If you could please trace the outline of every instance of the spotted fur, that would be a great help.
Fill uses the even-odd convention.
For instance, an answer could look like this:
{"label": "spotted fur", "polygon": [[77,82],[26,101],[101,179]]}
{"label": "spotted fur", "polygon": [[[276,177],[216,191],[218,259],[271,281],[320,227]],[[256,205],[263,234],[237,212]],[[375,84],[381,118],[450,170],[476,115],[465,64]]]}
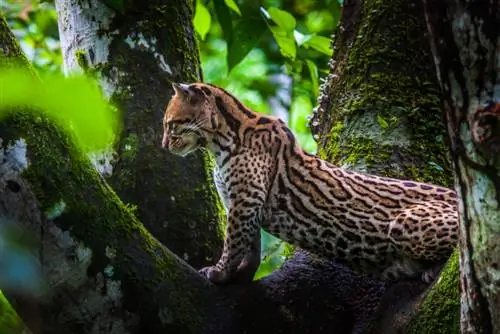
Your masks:
{"label": "spotted fur", "polygon": [[305,152],[299,147],[293,134],[283,121],[275,117],[262,115],[250,110],[227,91],[212,85],[197,83],[189,85],[174,84],[175,94],[165,111],[163,145],[172,152],[183,156],[199,148],[204,148],[215,154],[216,164],[214,175],[217,188],[227,210],[227,231],[222,256],[215,266],[205,268],[201,271],[211,280],[217,283],[227,282],[242,274],[249,280],[259,263],[260,227],[282,239],[315,253],[341,262],[356,270],[371,274],[383,279],[395,279],[420,275],[428,283],[433,277],[436,265],[444,262],[457,244],[458,222],[456,193],[449,189],[429,184],[370,175],[342,169]]}

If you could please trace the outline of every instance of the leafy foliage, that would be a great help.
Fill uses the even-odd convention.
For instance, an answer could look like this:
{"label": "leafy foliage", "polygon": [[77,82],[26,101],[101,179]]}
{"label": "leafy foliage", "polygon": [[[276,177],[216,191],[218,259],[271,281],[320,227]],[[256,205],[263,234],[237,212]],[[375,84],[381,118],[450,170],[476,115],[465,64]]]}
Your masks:
{"label": "leafy foliage", "polygon": [[[340,6],[337,1],[298,1],[294,2],[262,1],[262,7],[248,1],[233,2],[212,0],[198,0],[194,19],[196,32],[203,41],[201,45],[202,61],[205,80],[222,86],[232,91],[247,104],[258,111],[266,113],[272,112],[286,121],[294,118],[294,123],[288,122],[304,148],[310,152],[315,152],[316,145],[306,124],[317,97],[320,78],[327,72],[327,62],[331,54],[330,39],[322,34],[330,35],[339,18]],[[290,12],[277,7],[285,3],[293,5]],[[222,56],[226,59],[225,63],[221,62]],[[228,8],[222,10],[223,5]]]}
{"label": "leafy foliage", "polygon": [[27,1],[5,0],[0,2],[0,12],[5,16],[10,27],[17,38],[26,55],[36,69],[42,72],[59,72],[62,68],[62,57],[60,47],[56,12],[53,3],[47,2],[39,2],[35,0]]}

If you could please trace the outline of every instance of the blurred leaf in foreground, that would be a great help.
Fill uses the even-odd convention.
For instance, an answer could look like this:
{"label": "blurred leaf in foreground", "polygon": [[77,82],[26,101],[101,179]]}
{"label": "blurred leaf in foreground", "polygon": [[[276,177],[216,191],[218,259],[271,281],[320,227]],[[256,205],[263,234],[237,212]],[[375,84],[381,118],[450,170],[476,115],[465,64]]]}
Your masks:
{"label": "blurred leaf in foreground", "polygon": [[108,103],[104,97],[100,88],[95,80],[81,75],[72,75],[66,78],[61,74],[47,74],[40,80],[22,70],[7,69],[9,70],[0,70],[0,120],[12,108],[21,106],[40,111],[59,125],[72,137],[76,144],[83,152],[88,153],[95,151],[105,150],[111,146],[119,129],[119,115]]}

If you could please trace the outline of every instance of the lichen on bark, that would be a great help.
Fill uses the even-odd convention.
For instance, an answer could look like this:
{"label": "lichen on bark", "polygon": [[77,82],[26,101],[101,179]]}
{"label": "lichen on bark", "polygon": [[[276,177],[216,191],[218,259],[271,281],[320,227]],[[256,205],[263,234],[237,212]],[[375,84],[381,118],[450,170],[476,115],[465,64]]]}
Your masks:
{"label": "lichen on bark", "polygon": [[426,1],[424,8],[429,34],[429,38],[443,95],[444,107],[455,175],[455,185],[458,195],[460,219],[460,272],[461,304],[460,329],[462,333],[500,333],[500,251],[500,224],[500,134],[499,130],[500,118],[500,95],[499,2],[495,1]]}

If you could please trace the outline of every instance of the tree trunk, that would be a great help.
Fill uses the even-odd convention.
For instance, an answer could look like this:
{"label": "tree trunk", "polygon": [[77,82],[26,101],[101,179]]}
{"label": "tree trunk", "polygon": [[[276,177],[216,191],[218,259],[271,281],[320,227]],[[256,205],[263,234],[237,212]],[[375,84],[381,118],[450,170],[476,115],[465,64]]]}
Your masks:
{"label": "tree trunk", "polygon": [[[422,181],[448,186],[452,184],[452,174],[443,139],[445,134],[442,116],[438,84],[432,62],[432,57],[425,34],[426,30],[422,6],[419,1],[344,1],[343,15],[333,43],[334,52],[330,65],[330,74],[321,89],[319,103],[311,122],[312,129],[318,139],[320,156],[340,166],[381,175]],[[381,302],[380,320],[374,333],[424,333],[458,333],[458,272],[457,261],[452,259],[443,272],[441,280],[430,290],[418,282],[401,282],[391,287]]]}
{"label": "tree trunk", "polygon": [[450,139],[456,179],[455,186],[460,196],[460,239],[461,324],[461,333],[500,333],[500,227],[500,66],[499,62],[500,56],[500,5],[499,1],[485,1],[467,2],[466,1],[424,1],[429,33],[436,66],[444,96],[448,134]]}
{"label": "tree trunk", "polygon": [[195,267],[199,268],[218,258],[222,243],[222,222],[223,215],[211,176],[211,162],[208,156],[200,152],[183,159],[161,150],[162,119],[165,108],[172,95],[171,82],[193,82],[201,79],[198,49],[192,25],[192,1],[116,1],[123,7],[117,11],[105,5],[106,1],[92,0],[55,0],[65,70],[69,72],[81,69],[100,78],[104,90],[123,115],[123,129],[116,147],[107,152],[94,155],[92,160],[122,200],[137,207],[137,216],[154,236]]}

